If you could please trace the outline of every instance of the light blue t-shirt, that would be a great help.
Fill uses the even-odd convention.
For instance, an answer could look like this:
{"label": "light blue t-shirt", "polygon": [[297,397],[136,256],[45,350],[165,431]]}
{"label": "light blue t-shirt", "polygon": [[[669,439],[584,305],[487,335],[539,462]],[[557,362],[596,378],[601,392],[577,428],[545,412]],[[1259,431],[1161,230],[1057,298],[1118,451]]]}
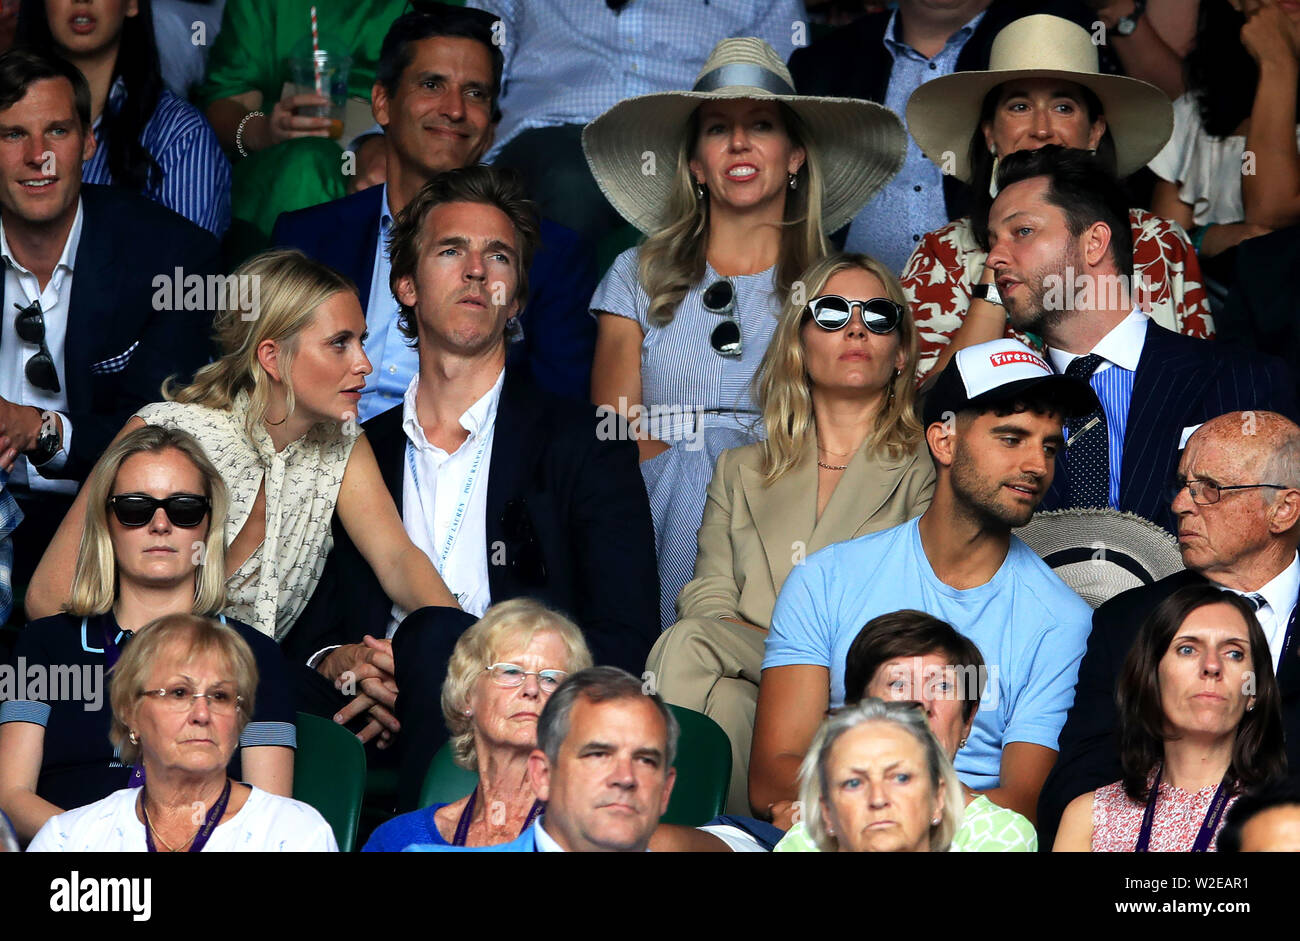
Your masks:
{"label": "light blue t-shirt", "polygon": [[831,675],[830,706],[843,705],[846,653],[863,626],[872,618],[904,608],[919,609],[945,621],[977,644],[989,670],[985,690],[968,744],[957,753],[955,765],[961,780],[976,791],[998,786],[1002,746],[1010,742],[1026,742],[1054,749],[1073,698],[1078,667],[1091,626],[1091,608],[1019,539],[1012,536],[1006,560],[988,583],[968,590],[954,589],[937,578],[923,550],[917,518],[890,529],[826,547],[810,556],[788,576],[776,602],[762,668],[791,665],[828,666]]}

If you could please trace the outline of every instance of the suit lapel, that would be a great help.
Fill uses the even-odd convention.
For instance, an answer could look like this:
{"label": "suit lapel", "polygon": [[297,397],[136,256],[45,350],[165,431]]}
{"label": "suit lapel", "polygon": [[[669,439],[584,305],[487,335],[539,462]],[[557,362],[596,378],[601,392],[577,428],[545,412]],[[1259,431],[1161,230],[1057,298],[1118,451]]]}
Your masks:
{"label": "suit lapel", "polygon": [[96,361],[95,353],[102,349],[108,332],[113,322],[115,306],[114,249],[113,241],[102,237],[105,229],[95,188],[88,185],[82,187],[83,220],[80,241],[76,249],[70,294],[67,303],[67,320],[63,367],[69,408],[86,408],[91,398],[91,366]]}
{"label": "suit lapel", "polygon": [[405,434],[402,428],[403,406],[399,405],[384,412],[365,423],[364,427],[375,455],[382,477],[395,503],[400,517],[403,510],[403,485],[405,465]]}
{"label": "suit lapel", "polygon": [[[526,478],[535,486],[543,485],[534,470],[544,443],[547,424],[545,410],[529,392],[530,383],[520,370],[507,368],[495,420],[492,451],[489,466],[485,527],[487,557],[492,559],[492,544],[502,539],[502,521],[506,503],[523,492]],[[508,572],[508,566],[489,565],[490,592],[493,598],[504,597],[503,588],[496,582]]]}
{"label": "suit lapel", "polygon": [[1120,508],[1154,519],[1165,502],[1163,492],[1170,469],[1166,465],[1170,454],[1175,454],[1187,409],[1202,400],[1204,389],[1211,377],[1202,358],[1193,353],[1195,348],[1177,341],[1177,336],[1149,321],[1146,338],[1136,372],[1125,433],[1121,471]]}
{"label": "suit lapel", "polygon": [[817,467],[812,455],[807,450],[797,464],[770,487],[764,487],[762,468],[755,466],[741,466],[739,478],[751,516],[765,554],[774,587],[781,585],[794,567],[796,553],[795,541],[804,541],[814,529],[817,479]]}
{"label": "suit lapel", "polygon": [[369,189],[374,192],[373,198],[358,201],[359,207],[366,213],[358,221],[362,236],[358,245],[358,254],[355,264],[355,279],[364,314],[368,314],[368,305],[370,298],[376,253],[381,233],[380,222],[381,200],[387,188],[380,186],[374,186]]}
{"label": "suit lapel", "polygon": [[910,462],[910,455],[897,460],[879,459],[872,462],[864,452],[858,451],[852,458],[813,531],[808,548],[810,553],[833,543],[854,538],[863,534],[868,524],[896,489],[903,470]]}

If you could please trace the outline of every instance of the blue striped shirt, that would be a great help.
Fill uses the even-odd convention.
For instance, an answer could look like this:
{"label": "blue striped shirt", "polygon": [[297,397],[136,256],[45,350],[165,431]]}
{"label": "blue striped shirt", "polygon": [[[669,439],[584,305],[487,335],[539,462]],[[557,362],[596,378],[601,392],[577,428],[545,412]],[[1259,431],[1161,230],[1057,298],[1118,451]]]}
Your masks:
{"label": "blue striped shirt", "polygon": [[[145,188],[144,195],[169,208],[220,238],[229,226],[231,217],[231,167],[210,125],[195,107],[167,90],[163,90],[153,113],[141,134],[141,143],[158,164],[162,172],[160,184]],[[85,183],[111,185],[116,183],[109,172],[108,153],[101,132],[102,119],[92,127],[99,147],[83,167],[82,178]],[[115,113],[122,107],[127,94],[124,80],[119,77],[110,92],[107,107]]]}
{"label": "blue striped shirt", "polygon": [[[1145,341],[1148,317],[1143,312],[1136,310],[1112,330],[1090,351],[1106,359],[1090,376],[1089,383],[1100,400],[1107,425],[1109,502],[1112,508],[1119,510],[1123,449],[1137,366]],[[1056,372],[1063,374],[1077,355],[1049,348],[1049,355]],[[1067,425],[1064,434],[1068,441],[1071,431]]]}

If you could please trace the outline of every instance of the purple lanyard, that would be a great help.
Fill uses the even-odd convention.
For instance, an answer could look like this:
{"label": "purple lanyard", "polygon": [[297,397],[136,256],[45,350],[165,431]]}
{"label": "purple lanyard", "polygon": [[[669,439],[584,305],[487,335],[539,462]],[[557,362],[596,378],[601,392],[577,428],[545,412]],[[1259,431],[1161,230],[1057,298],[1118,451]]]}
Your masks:
{"label": "purple lanyard", "polygon": [[[1225,809],[1228,795],[1222,781],[1215,792],[1190,852],[1201,853],[1207,852],[1216,834]],[[1151,788],[1144,814],[1137,842],[1134,851],[1141,853],[1148,852],[1162,772],[1162,767],[1157,773]]]}
{"label": "purple lanyard", "polygon": [[[205,816],[203,823],[190,845],[188,852],[201,852],[219,823],[226,809],[232,789],[231,780],[227,776],[223,790],[219,798]],[[151,853],[157,852],[150,825],[146,824],[146,839],[147,851]],[[141,795],[142,809],[147,795],[143,790]]]}
{"label": "purple lanyard", "polygon": [[[475,788],[459,818],[457,828],[451,845],[465,847],[476,802],[477,788]],[[536,799],[520,831],[521,834],[529,828],[544,809],[544,803]]]}
{"label": "purple lanyard", "polygon": [[[110,618],[106,616],[101,622],[101,628],[103,636],[103,649],[108,671],[111,672],[120,658],[121,651],[116,641],[116,636],[124,635],[124,641],[134,635],[132,631],[120,631],[115,635],[109,626]],[[145,773],[142,763],[137,763],[132,768],[131,774],[127,784],[129,788],[143,787],[145,780]]]}

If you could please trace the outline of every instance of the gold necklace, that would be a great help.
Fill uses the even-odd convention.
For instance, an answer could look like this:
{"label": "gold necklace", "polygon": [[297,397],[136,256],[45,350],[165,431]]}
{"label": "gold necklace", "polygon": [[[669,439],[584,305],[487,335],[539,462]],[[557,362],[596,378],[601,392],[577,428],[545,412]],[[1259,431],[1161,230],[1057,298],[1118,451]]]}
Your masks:
{"label": "gold necklace", "polygon": [[842,471],[846,469],[848,465],[830,465],[819,460],[817,463],[820,468],[836,471]]}
{"label": "gold necklace", "polygon": [[146,802],[142,793],[141,798],[141,807],[147,828],[151,831],[156,839],[165,847],[168,852],[178,852],[183,850],[191,844],[198,834],[198,831],[193,835],[183,844],[178,848],[173,848],[161,835],[157,828],[153,827],[148,814]]}

